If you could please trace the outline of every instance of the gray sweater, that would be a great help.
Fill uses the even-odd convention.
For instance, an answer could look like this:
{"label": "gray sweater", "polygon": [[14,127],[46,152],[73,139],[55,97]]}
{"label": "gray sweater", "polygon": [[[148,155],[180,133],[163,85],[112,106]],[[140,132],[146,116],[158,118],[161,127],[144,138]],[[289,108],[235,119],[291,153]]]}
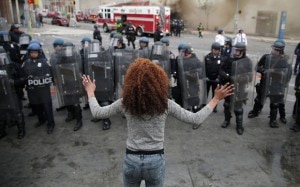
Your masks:
{"label": "gray sweater", "polygon": [[160,115],[152,117],[150,116],[137,116],[131,115],[125,111],[122,105],[122,98],[116,101],[110,105],[102,107],[99,105],[95,97],[91,97],[93,98],[89,98],[89,104],[92,114],[94,118],[107,118],[111,116],[116,114],[123,113],[127,120],[128,137],[127,138],[127,148],[134,151],[150,151],[163,149],[165,122],[168,114],[170,114],[179,120],[187,123],[194,124],[199,124],[203,122],[211,113],[213,109],[208,105],[196,113],[191,112],[184,109],[179,105],[172,100],[168,100],[168,108],[166,112]]}

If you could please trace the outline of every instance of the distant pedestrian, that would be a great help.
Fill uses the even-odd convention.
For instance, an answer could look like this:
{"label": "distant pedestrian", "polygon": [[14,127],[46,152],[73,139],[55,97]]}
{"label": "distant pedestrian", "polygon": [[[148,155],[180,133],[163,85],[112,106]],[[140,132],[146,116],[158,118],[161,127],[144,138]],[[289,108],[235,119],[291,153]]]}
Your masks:
{"label": "distant pedestrian", "polygon": [[197,28],[199,34],[198,38],[199,37],[203,38],[202,31],[203,33],[204,27],[202,23],[200,23]]}
{"label": "distant pedestrian", "polygon": [[244,43],[247,47],[247,38],[246,34],[245,34],[243,29],[240,29],[238,32],[238,33],[235,38],[233,46],[234,45],[236,45],[238,43]]}
{"label": "distant pedestrian", "polygon": [[38,14],[40,25],[41,26],[43,27],[43,17],[41,13]]}
{"label": "distant pedestrian", "polygon": [[223,29],[219,29],[217,35],[215,37],[215,42],[217,42],[221,45],[221,49],[222,51],[225,43],[224,30]]}

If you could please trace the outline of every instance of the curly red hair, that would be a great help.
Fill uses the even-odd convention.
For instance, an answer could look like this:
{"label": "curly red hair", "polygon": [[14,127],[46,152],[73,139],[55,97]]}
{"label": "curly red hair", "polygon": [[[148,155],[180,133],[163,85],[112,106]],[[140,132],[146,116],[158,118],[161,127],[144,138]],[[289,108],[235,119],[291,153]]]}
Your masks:
{"label": "curly red hair", "polygon": [[169,80],[167,75],[163,69],[158,65],[148,59],[142,58],[138,58],[130,65],[125,76],[124,86],[123,91],[123,105],[126,111],[133,115],[148,115],[152,116],[161,114],[165,112],[168,106],[168,94]]}

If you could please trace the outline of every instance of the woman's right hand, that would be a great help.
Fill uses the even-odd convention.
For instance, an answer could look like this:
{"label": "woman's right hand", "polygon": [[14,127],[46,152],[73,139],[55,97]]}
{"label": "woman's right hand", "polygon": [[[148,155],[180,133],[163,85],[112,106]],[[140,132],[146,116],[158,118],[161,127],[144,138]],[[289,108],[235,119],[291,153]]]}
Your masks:
{"label": "woman's right hand", "polygon": [[218,85],[214,92],[215,92],[215,93],[214,97],[218,100],[221,100],[228,96],[232,95],[234,90],[234,85],[229,83],[226,83],[224,86]]}
{"label": "woman's right hand", "polygon": [[82,78],[82,83],[87,93],[88,97],[92,97],[94,96],[95,88],[96,90],[95,80],[92,81],[88,75],[83,75]]}

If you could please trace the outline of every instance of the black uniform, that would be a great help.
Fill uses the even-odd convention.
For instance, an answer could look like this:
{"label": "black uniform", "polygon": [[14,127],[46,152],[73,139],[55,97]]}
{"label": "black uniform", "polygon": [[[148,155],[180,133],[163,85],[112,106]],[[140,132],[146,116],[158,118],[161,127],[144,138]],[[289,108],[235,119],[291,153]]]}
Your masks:
{"label": "black uniform", "polygon": [[207,96],[209,93],[211,87],[212,89],[212,97],[214,97],[214,90],[216,89],[217,85],[219,82],[218,78],[219,74],[219,71],[222,64],[224,60],[220,55],[215,56],[211,51],[210,53],[206,55],[204,59],[205,59],[205,63],[207,82]]}
{"label": "black uniform", "polygon": [[[266,85],[265,73],[267,57],[271,54],[264,54],[259,61],[256,68],[256,72],[260,73],[261,75],[261,77],[260,82],[255,85],[256,91],[256,96],[254,100],[254,104],[253,109],[249,112],[248,117],[249,118],[253,118],[258,116],[261,111],[263,107],[263,91],[266,86],[265,83]],[[285,105],[282,101],[282,103],[278,103],[278,108],[280,116],[280,120],[284,123],[287,123],[286,118],[285,109]],[[273,104],[269,106],[272,106],[273,108]]]}
{"label": "black uniform", "polygon": [[296,58],[296,62],[294,68],[294,75],[296,75],[298,71],[299,73],[300,71],[299,72],[300,68],[300,44],[299,42],[294,51],[294,53],[297,57]]}
{"label": "black uniform", "polygon": [[[10,103],[11,108],[1,109],[0,116],[0,138],[6,136],[5,128],[8,122],[12,122],[16,124],[18,129],[18,138],[20,139],[25,136],[25,125],[24,116],[22,110],[23,106],[22,105],[22,100],[23,94],[22,90],[24,85],[25,80],[23,79],[24,75],[22,73],[20,64],[19,64],[14,61],[10,60],[10,64],[4,65],[1,61],[0,66],[1,71],[0,75],[2,78],[2,73],[5,72],[4,77],[7,76],[10,80],[10,84],[7,89],[3,90],[4,91],[4,97],[1,93],[1,105],[5,106],[5,103],[11,100],[15,105],[13,108]],[[13,55],[15,51],[14,45],[7,45],[6,48],[8,56],[14,59]],[[5,80],[3,79],[1,87],[5,87]],[[2,48],[1,53],[5,52]],[[10,98],[4,98],[5,95]],[[9,89],[12,92],[8,92]]]}
{"label": "black uniform", "polygon": [[298,73],[295,80],[295,88],[294,86],[295,92],[296,100],[294,108],[295,119],[295,123],[290,129],[296,132],[300,131],[300,72],[298,72]]}
{"label": "black uniform", "polygon": [[134,27],[132,25],[128,24],[125,29],[126,38],[128,42],[128,45],[129,47],[131,42],[134,50],[135,48],[135,42],[136,38],[135,34],[136,35]]}
{"label": "black uniform", "polygon": [[47,121],[47,125],[48,129],[47,133],[52,134],[55,125],[52,108],[52,101],[50,89],[50,85],[52,82],[52,74],[51,67],[48,65],[47,60],[42,57],[38,57],[37,59],[33,59],[30,57],[24,62],[23,67],[24,72],[27,79],[27,84],[26,84],[29,101],[34,109],[38,116],[38,121],[35,126],[37,127],[41,125]]}
{"label": "black uniform", "polygon": [[154,33],[154,42],[159,41],[160,41],[160,40],[163,36],[163,32],[159,29],[157,29]]}
{"label": "black uniform", "polygon": [[95,27],[95,29],[93,33],[93,39],[95,39],[99,40],[100,45],[102,45],[102,37],[99,29],[97,28],[99,27]]}
{"label": "black uniform", "polygon": [[[248,84],[251,80],[252,82],[252,74],[247,74],[247,72],[251,72],[252,70],[252,64],[249,58],[244,55],[243,57],[239,58],[233,57],[226,60],[222,65],[219,72],[220,76],[220,80],[223,85],[227,83],[234,83],[234,81],[239,82],[239,92],[237,93],[232,97],[230,96],[226,97],[223,105],[224,107],[224,111],[225,119],[222,125],[222,128],[226,128],[230,123],[231,114],[230,110],[231,106],[234,108],[234,112],[236,117],[236,128],[237,132],[239,135],[243,134],[244,129],[243,126],[243,106],[246,102],[246,100],[239,99],[234,102],[232,101],[233,97],[238,98],[244,98],[247,93],[245,89],[246,84]],[[239,64],[239,68],[235,69],[236,75],[238,70],[239,74],[241,74],[245,73],[245,76],[238,77],[240,78],[238,79],[243,79],[246,81],[240,80],[232,80],[233,67],[233,63],[242,63],[244,64]],[[241,59],[245,59],[245,61],[241,61]]]}

